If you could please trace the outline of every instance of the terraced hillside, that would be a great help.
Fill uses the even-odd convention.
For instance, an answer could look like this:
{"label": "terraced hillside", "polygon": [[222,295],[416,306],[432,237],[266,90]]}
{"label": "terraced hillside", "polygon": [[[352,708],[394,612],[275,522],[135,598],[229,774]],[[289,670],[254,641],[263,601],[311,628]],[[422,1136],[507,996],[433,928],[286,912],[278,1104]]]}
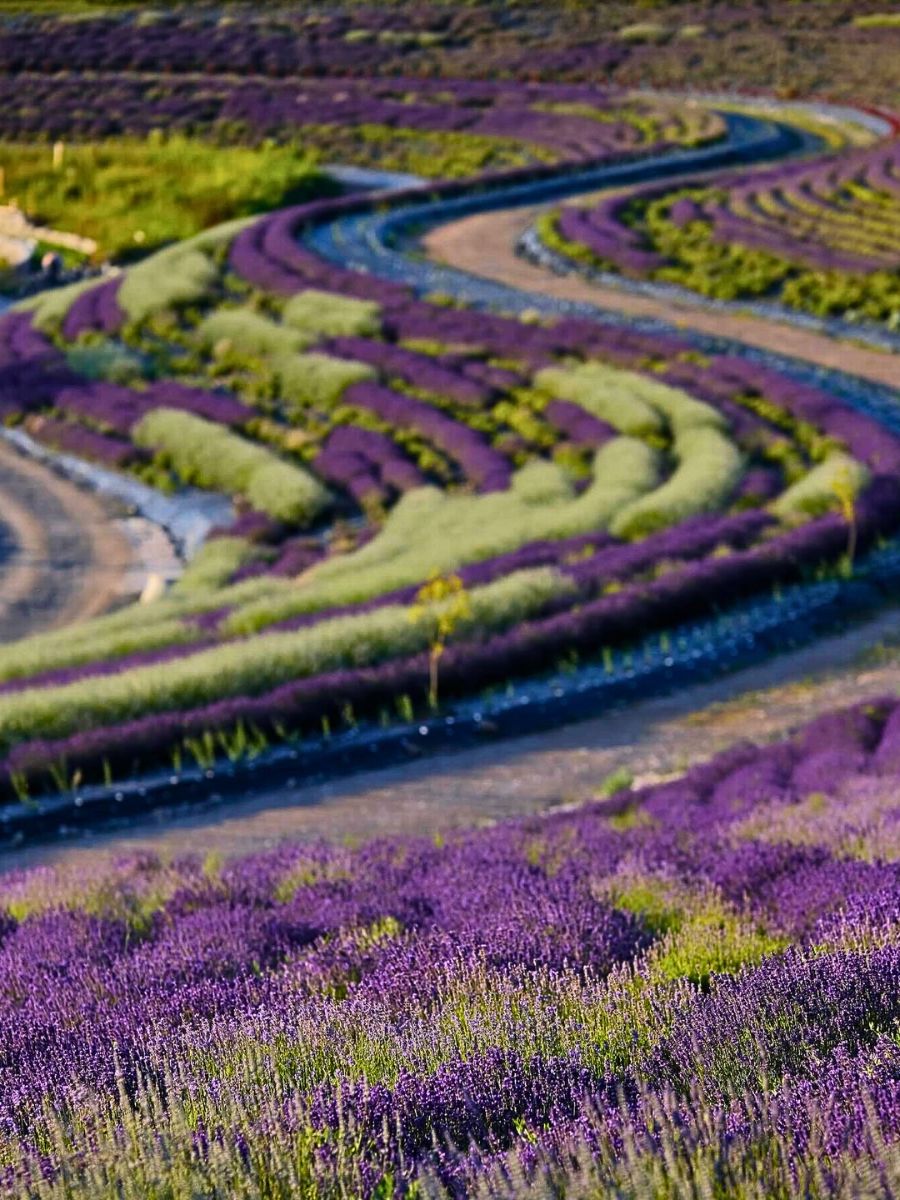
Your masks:
{"label": "terraced hillside", "polygon": [[[296,150],[306,189],[322,186],[309,171],[320,151],[389,170],[424,169],[438,179],[371,195],[325,196],[254,218],[266,196],[228,193],[236,217],[146,254],[147,230],[135,230],[123,270],[37,294],[0,319],[0,410],[17,443],[96,464],[104,482],[175,520],[202,490],[233,506],[174,586],[151,602],[0,650],[0,775],[9,798],[112,784],[160,767],[174,774],[256,756],[274,743],[321,746],[352,731],[447,723],[533,684],[552,696],[587,687],[657,687],[704,662],[728,662],[843,604],[862,572],[869,590],[891,572],[900,502],[900,427],[887,390],[732,344],[481,289],[436,291],[437,272],[408,248],[409,229],[454,210],[474,211],[631,179],[652,181],[697,170],[765,185],[780,171],[807,183],[820,171],[854,179],[868,162],[893,179],[884,118],[857,110],[719,103],[580,82],[574,65],[566,82],[454,79],[424,66],[499,36],[468,13],[452,19],[361,13],[310,20],[167,15],[24,19],[5,27],[7,101],[0,118],[8,149],[35,133],[56,140],[38,181],[46,204],[99,189],[118,147],[138,173],[128,186],[141,196],[141,147],[187,155],[192,146]],[[420,73],[394,74],[400,42]],[[126,210],[116,245],[128,243]],[[868,247],[883,252],[884,231]]]}
{"label": "terraced hillside", "polygon": [[[434,656],[439,647],[442,699],[593,658],[612,675],[629,669],[634,642],[654,631],[658,655],[678,654],[679,624],[792,582],[851,572],[857,557],[893,531],[898,518],[898,440],[882,410],[735,352],[700,353],[691,339],[573,318],[526,322],[418,297],[409,288],[336,266],[302,246],[302,229],[371,203],[353,199],[320,201],[257,221],[219,228],[150,258],[110,281],[49,293],[5,318],[6,413],[36,438],[131,472],[167,490],[189,483],[235,495],[241,514],[199,553],[173,592],[139,613],[128,609],[59,636],[17,643],[0,652],[5,695],[1,702],[8,786],[20,792],[46,779],[108,779],[147,763],[253,753],[274,738],[311,736],[371,716],[387,723],[437,704]],[[82,376],[85,361],[128,365],[128,383]],[[436,632],[455,603],[452,630]]]}

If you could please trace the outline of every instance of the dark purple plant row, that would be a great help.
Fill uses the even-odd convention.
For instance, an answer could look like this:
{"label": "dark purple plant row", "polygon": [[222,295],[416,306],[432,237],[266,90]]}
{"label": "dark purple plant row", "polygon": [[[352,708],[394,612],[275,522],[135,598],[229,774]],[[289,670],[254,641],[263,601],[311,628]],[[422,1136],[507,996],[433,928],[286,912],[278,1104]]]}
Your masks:
{"label": "dark purple plant row", "polygon": [[137,461],[146,460],[149,456],[147,452],[133,445],[130,441],[100,433],[77,424],[42,416],[35,416],[28,419],[26,426],[28,433],[39,441],[59,451],[115,468],[123,468]]}
{"label": "dark purple plant row", "polygon": [[592,210],[567,205],[562,209],[559,219],[559,231],[567,241],[586,248],[599,258],[609,262],[629,274],[645,274],[663,266],[666,260],[661,254],[647,248],[641,235],[626,224],[621,217],[632,197],[615,196],[604,200]]}
{"label": "dark purple plant row", "polygon": [[617,431],[605,422],[588,412],[581,406],[565,400],[551,400],[543,412],[548,421],[572,443],[577,446],[589,449],[596,449],[617,435]]}
{"label": "dark purple plant row", "polygon": [[343,488],[360,504],[386,502],[391,495],[418,487],[425,483],[425,478],[416,466],[401,452],[390,438],[374,431],[342,425],[334,430],[314,462],[316,472],[326,480]]}
{"label": "dark purple plant row", "polygon": [[241,425],[255,415],[253,410],[229,396],[205,391],[168,380],[151,384],[141,391],[104,382],[87,382],[63,389],[56,398],[54,407],[110,429],[127,436],[149,412],[162,406],[183,410],[227,426]]}
{"label": "dark purple plant row", "polygon": [[450,369],[428,355],[402,348],[393,344],[355,336],[337,338],[324,345],[323,350],[339,357],[361,361],[374,367],[386,378],[395,377],[418,389],[451,399],[463,405],[482,406],[495,395],[496,389],[471,377],[464,372]]}
{"label": "dark purple plant row", "polygon": [[375,383],[363,381],[350,386],[344,393],[344,403],[372,413],[395,428],[414,430],[458,463],[465,477],[484,492],[505,490],[510,484],[511,468],[506,458],[487,444],[480,434],[423,402]]}
{"label": "dark purple plant row", "polygon": [[77,339],[80,334],[90,331],[97,331],[107,334],[112,334],[118,331],[125,322],[125,315],[118,302],[118,291],[121,284],[121,278],[115,277],[97,286],[90,288],[77,297],[65,317],[61,331],[64,338],[71,341]]}

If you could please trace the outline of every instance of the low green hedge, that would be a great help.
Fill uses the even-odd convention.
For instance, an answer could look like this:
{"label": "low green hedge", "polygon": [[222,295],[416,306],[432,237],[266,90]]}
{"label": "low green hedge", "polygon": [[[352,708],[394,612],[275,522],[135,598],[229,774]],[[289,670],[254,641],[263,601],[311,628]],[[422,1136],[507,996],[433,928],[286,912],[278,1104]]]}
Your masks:
{"label": "low green hedge", "polygon": [[133,436],[136,444],[162,452],[184,482],[217,491],[245,496],[252,506],[279,519],[303,525],[310,524],[327,506],[331,498],[323,485],[302,468],[285,461],[266,448],[250,442],[221,426],[189,413],[161,407],[147,414],[136,428]]}

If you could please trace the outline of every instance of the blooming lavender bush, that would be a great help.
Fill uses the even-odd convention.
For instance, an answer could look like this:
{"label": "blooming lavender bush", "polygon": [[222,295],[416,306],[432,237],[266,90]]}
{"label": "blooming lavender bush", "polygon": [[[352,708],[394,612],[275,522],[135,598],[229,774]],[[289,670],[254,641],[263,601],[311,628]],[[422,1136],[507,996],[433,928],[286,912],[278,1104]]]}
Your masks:
{"label": "blooming lavender bush", "polygon": [[[41,868],[10,873],[0,881],[4,1122],[4,1194],[56,1196],[231,1195],[396,1196],[690,1195],[720,1185],[728,1196],[778,1195],[852,1196],[871,1178],[872,1194],[889,1194],[898,1177],[896,1099],[900,889],[895,848],[868,854],[866,836],[897,824],[896,771],[889,763],[898,701],[882,698],[823,717],[775,746],[739,744],[669,782],[619,792],[577,810],[434,838],[387,838],[355,849],[312,843],[225,863],[188,856],[166,863],[142,853],[84,871]],[[841,772],[815,770],[822,754],[845,756]]]}

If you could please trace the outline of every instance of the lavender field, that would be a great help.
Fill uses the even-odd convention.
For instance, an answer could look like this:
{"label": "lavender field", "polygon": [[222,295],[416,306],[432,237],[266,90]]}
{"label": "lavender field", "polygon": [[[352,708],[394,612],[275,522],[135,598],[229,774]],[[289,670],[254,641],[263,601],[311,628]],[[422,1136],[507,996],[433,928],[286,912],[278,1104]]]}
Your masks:
{"label": "lavender field", "polygon": [[[794,651],[824,634],[890,625],[900,572],[900,102],[900,21],[874,1],[490,5],[85,6],[0,0],[0,439],[70,514],[71,544],[0,471],[0,610],[23,634],[0,645],[0,1088],[0,1195],[38,1200],[514,1200],[868,1200],[900,1196],[900,698],[863,692],[846,653],[844,707],[751,724],[767,698],[745,696],[727,744],[692,697],[780,654],[782,684],[800,674]],[[384,820],[363,783],[354,802],[382,838],[354,839],[348,799],[326,812],[338,774],[454,770],[440,750],[478,747],[456,775],[480,771],[505,736],[499,819],[459,828],[424,774],[419,827]],[[520,231],[467,272],[439,253],[439,235],[519,213]],[[524,736],[548,728],[566,735],[552,762],[554,806],[536,815],[510,764],[548,771]],[[84,590],[76,621],[22,599],[33,564]],[[674,691],[692,738],[631,756]],[[584,784],[585,720],[602,718],[612,773]],[[305,810],[302,842],[287,818],[239,843],[276,793],[279,814]],[[212,853],[201,831],[233,825],[227,854]],[[106,834],[139,849],[100,856]]]}
{"label": "lavender field", "polygon": [[313,844],[223,864],[194,854],[166,864],[146,854],[121,860],[90,878],[46,868],[9,874],[2,880],[3,1186],[10,1194],[42,1196],[595,1196],[888,1196],[896,1192],[898,962],[897,779],[900,768],[900,707],[887,698],[822,717],[785,742],[761,746],[744,743],[670,781],[615,794],[571,814],[517,821],[441,839],[394,838],[355,849]]}

